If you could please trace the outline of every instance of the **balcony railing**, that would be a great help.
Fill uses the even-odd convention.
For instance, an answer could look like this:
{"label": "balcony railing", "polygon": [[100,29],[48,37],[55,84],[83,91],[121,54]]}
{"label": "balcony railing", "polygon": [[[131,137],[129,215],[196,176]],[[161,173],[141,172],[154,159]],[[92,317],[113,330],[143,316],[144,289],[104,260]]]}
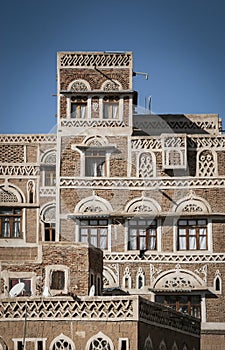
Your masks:
{"label": "balcony railing", "polygon": [[138,296],[112,296],[107,297],[82,297],[74,300],[72,297],[38,298],[26,298],[26,300],[22,297],[2,299],[0,302],[0,322],[13,320],[14,321],[25,319],[29,321],[48,320],[73,320],[92,321],[96,320],[101,321],[141,321],[168,328],[199,336],[200,332],[200,320],[194,318],[188,315],[182,314],[171,309]]}

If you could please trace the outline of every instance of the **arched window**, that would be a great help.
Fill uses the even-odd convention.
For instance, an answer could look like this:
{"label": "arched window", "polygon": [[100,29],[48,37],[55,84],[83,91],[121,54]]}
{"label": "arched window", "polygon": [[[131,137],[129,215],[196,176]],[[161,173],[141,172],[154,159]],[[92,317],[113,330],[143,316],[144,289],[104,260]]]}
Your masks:
{"label": "arched window", "polygon": [[61,334],[61,335],[54,339],[50,345],[50,350],[75,350],[75,346],[72,340],[64,335],[65,334]]}
{"label": "arched window", "polygon": [[56,239],[55,230],[56,214],[55,210],[56,212],[55,204],[50,204],[46,207],[45,207],[41,214],[43,225],[44,223],[44,238],[43,236],[44,241],[55,241]]}
{"label": "arched window", "polygon": [[138,270],[137,277],[137,281],[136,279],[137,285],[137,289],[142,289],[144,287],[145,283],[145,276],[143,271],[141,267]]}
{"label": "arched window", "polygon": [[126,267],[124,272],[123,279],[123,287],[127,289],[131,289],[131,274],[129,270],[129,267]]}
{"label": "arched window", "polygon": [[153,350],[153,345],[152,340],[150,336],[150,335],[146,338],[144,346],[144,350]]}
{"label": "arched window", "polygon": [[44,155],[44,156],[42,159],[43,180],[43,185],[47,187],[50,187],[55,186],[56,180],[56,153],[55,151],[51,151]]}
{"label": "arched window", "polygon": [[79,220],[79,235],[78,240],[81,242],[88,242],[97,247],[104,249],[109,249],[109,236],[108,238],[109,233],[108,226],[109,226],[108,217],[109,213],[112,212],[112,207],[108,201],[98,196],[95,195],[90,197],[85,198],[78,203],[75,209],[75,216],[77,212],[78,217],[80,217],[80,213],[84,213],[87,217]]}
{"label": "arched window", "polygon": [[164,340],[163,339],[160,343],[159,348],[157,349],[162,350],[167,350],[166,344]]}
{"label": "arched window", "polygon": [[100,331],[98,334],[93,337],[88,341],[86,346],[86,350],[113,350],[114,348],[113,344],[110,338],[109,338],[102,333]]}
{"label": "arched window", "polygon": [[221,294],[222,292],[222,280],[221,275],[218,269],[215,274],[214,281],[214,288],[216,292],[216,293]]}
{"label": "arched window", "polygon": [[34,181],[30,180],[29,180],[27,184],[27,190],[28,202],[30,203],[34,203],[35,187]]}

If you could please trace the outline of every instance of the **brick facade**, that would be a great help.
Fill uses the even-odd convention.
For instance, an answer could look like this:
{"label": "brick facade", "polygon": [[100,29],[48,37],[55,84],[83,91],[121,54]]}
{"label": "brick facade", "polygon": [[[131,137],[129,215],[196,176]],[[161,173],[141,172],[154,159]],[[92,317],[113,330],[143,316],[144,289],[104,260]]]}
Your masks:
{"label": "brick facade", "polygon": [[[0,348],[19,350],[24,322],[16,320],[16,308],[24,318],[23,304],[25,296],[9,299],[9,291],[16,282],[24,282],[29,303],[27,335],[30,340],[27,348],[58,350],[69,338],[72,342],[68,349],[98,349],[91,345],[91,338],[100,334],[99,338],[106,336],[110,344],[108,349],[128,350],[137,349],[199,349],[199,338],[191,329],[185,330],[185,319],[194,316],[201,320],[201,350],[213,350],[213,343],[221,350],[225,347],[222,338],[225,334],[225,317],[223,309],[224,295],[223,277],[225,273],[225,205],[223,200],[225,192],[225,138],[221,131],[221,121],[216,114],[164,115],[140,114],[133,102],[137,98],[132,86],[133,74],[132,53],[72,53],[59,52],[57,78],[58,123],[56,135],[0,135],[0,152],[1,156],[0,175],[1,234],[0,243],[1,279],[1,299],[10,304],[10,300],[16,305],[9,315],[13,320],[0,322]],[[163,310],[161,320],[149,320],[146,313],[135,313],[132,319],[126,318],[126,306],[131,297],[137,298],[138,308],[142,306],[140,296],[162,310],[159,302],[174,308],[178,313],[183,329],[165,323],[169,320]],[[118,294],[126,299],[121,307],[121,315],[103,322],[98,304],[101,297],[104,311],[107,296],[96,296],[90,309],[91,318],[96,307],[98,318],[94,321],[74,317],[73,300],[81,313],[89,307],[88,295],[91,285],[95,285],[95,295],[106,294],[116,309]],[[44,310],[44,320],[37,319],[36,312],[44,292]],[[63,304],[68,301],[68,319]],[[55,311],[55,316],[48,313],[52,307]],[[14,321],[18,325],[13,332]],[[146,302],[144,310],[150,307]],[[43,327],[45,320],[49,326]]]}

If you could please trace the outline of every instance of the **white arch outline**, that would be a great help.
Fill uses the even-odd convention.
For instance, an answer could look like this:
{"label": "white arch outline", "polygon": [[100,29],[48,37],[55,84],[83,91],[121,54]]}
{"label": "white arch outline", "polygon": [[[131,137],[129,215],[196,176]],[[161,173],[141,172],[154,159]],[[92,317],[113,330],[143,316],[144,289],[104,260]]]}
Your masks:
{"label": "white arch outline", "polygon": [[162,340],[161,341],[158,349],[161,350],[167,350],[167,347],[165,342],[164,339]]}
{"label": "white arch outline", "polygon": [[[110,79],[106,80],[106,81],[102,83],[101,87],[101,91],[102,90],[106,92],[115,92],[115,93],[121,90],[122,90],[122,86],[120,82],[117,80],[113,79],[111,80]],[[107,89],[106,91],[104,90],[105,86],[109,83],[113,83],[113,84],[118,86],[118,90],[112,90],[108,91]]]}
{"label": "white arch outline", "polygon": [[[189,276],[191,276],[191,277],[194,282],[196,281],[196,283],[195,287],[202,287],[206,285],[206,283],[196,274],[191,271],[184,269],[180,269],[173,269],[165,271],[159,274],[155,280],[153,286],[153,288],[157,288],[157,284],[164,278],[167,276],[171,275],[171,277],[179,275],[179,273],[182,274]],[[183,287],[182,289],[184,289]]]}
{"label": "white arch outline", "polygon": [[106,278],[109,283],[109,287],[117,287],[119,282],[118,279],[118,278],[114,272],[109,267],[105,266],[103,268],[103,279]]}
{"label": "white arch outline", "polygon": [[85,208],[90,204],[94,205],[98,204],[104,213],[109,213],[113,211],[113,209],[110,203],[105,199],[99,196],[95,195],[92,196],[84,198],[80,201],[77,204],[74,211],[76,213],[84,212]]}
{"label": "white arch outline", "polygon": [[[80,82],[84,84],[87,88],[87,91],[90,91],[91,89],[91,87],[88,81],[84,79],[75,79],[71,82],[70,82],[67,88],[69,90],[69,92],[72,86],[75,82]],[[76,93],[80,91],[74,91]],[[71,91],[73,91],[72,89]]]}
{"label": "white arch outline", "polygon": [[22,203],[26,202],[26,198],[24,194],[19,187],[6,181],[4,184],[0,185],[0,189],[4,189],[6,191],[10,192],[16,196],[19,202],[1,202],[4,203],[4,207],[6,204],[6,206],[10,205],[11,207],[13,204],[14,203]]}
{"label": "white arch outline", "polygon": [[50,345],[49,349],[52,350],[54,345],[57,341],[58,340],[64,339],[69,343],[71,344],[72,348],[72,350],[75,350],[76,348],[74,343],[71,338],[70,338],[66,336],[62,333],[61,334],[53,339]]}
{"label": "white arch outline", "polygon": [[85,145],[90,145],[90,147],[94,147],[96,145],[92,145],[91,142],[94,140],[98,140],[99,142],[102,146],[106,146],[108,143],[108,141],[106,137],[102,136],[98,136],[94,135],[95,136],[88,136],[84,138],[83,143]]}
{"label": "white arch outline", "polygon": [[202,212],[200,212],[204,214],[212,212],[211,211],[211,208],[209,204],[204,198],[191,194],[190,195],[183,198],[177,201],[177,204],[173,206],[172,211],[178,213],[182,213],[183,209],[189,204],[195,204],[202,208]]}
{"label": "white arch outline", "polygon": [[114,350],[114,346],[112,341],[108,336],[107,337],[104,333],[100,332],[90,338],[87,342],[85,348],[85,350],[89,350],[90,346],[90,345],[94,339],[98,338],[102,338],[106,340],[107,340],[110,345],[110,350]]}
{"label": "white arch outline", "polygon": [[126,211],[124,212],[131,213],[129,212],[133,213],[135,211],[132,211],[135,207],[136,206],[140,203],[140,204],[144,204],[146,203],[152,210],[153,214],[159,213],[161,210],[161,208],[158,202],[155,200],[151,198],[149,198],[142,196],[144,197],[139,197],[132,200],[127,203],[124,210]]}
{"label": "white arch outline", "polygon": [[41,158],[41,163],[44,164],[49,165],[53,165],[56,163],[46,163],[46,158],[47,160],[48,156],[54,153],[56,158],[56,149],[51,149],[46,151],[45,151]]}
{"label": "white arch outline", "polygon": [[[40,217],[42,222],[45,222],[44,218],[44,214],[45,212],[53,207],[55,207],[56,210],[56,203],[54,202],[48,202],[50,203],[45,203],[45,205],[41,208],[40,213]],[[55,219],[56,221],[56,218]]]}

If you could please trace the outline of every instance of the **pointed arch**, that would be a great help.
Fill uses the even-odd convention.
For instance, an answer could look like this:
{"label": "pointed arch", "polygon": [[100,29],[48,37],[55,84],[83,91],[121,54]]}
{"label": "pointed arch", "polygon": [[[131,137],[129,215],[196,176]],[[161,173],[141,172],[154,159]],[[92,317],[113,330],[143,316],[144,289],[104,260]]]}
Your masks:
{"label": "pointed arch", "polygon": [[144,346],[144,350],[153,350],[153,345],[152,340],[150,335],[148,335],[148,336],[145,340]]}
{"label": "pointed arch", "polygon": [[222,292],[222,281],[221,274],[218,269],[215,274],[214,281],[213,283],[214,289],[216,292],[216,293],[221,294]]}
{"label": "pointed arch", "polygon": [[144,288],[145,284],[145,274],[141,266],[140,268],[139,266],[138,271],[136,277],[136,287],[137,289],[141,289]]}
{"label": "pointed arch", "polygon": [[167,350],[167,348],[166,344],[164,340],[163,339],[160,343],[159,348],[157,349],[162,350]]}
{"label": "pointed arch", "polygon": [[176,343],[175,340],[171,350],[178,350],[178,348]]}
{"label": "pointed arch", "polygon": [[112,340],[102,332],[100,332],[98,333],[89,339],[86,345],[85,350],[96,350],[100,349],[105,350],[114,350],[114,346]]}
{"label": "pointed arch", "polygon": [[62,350],[60,349],[69,350],[75,350],[75,345],[72,340],[72,339],[66,336],[62,333],[58,336],[59,337],[54,338],[50,345],[49,350]]}
{"label": "pointed arch", "polygon": [[131,274],[128,266],[125,267],[127,268],[125,268],[123,277],[122,282],[123,288],[127,289],[131,289],[132,285],[132,283]]}

